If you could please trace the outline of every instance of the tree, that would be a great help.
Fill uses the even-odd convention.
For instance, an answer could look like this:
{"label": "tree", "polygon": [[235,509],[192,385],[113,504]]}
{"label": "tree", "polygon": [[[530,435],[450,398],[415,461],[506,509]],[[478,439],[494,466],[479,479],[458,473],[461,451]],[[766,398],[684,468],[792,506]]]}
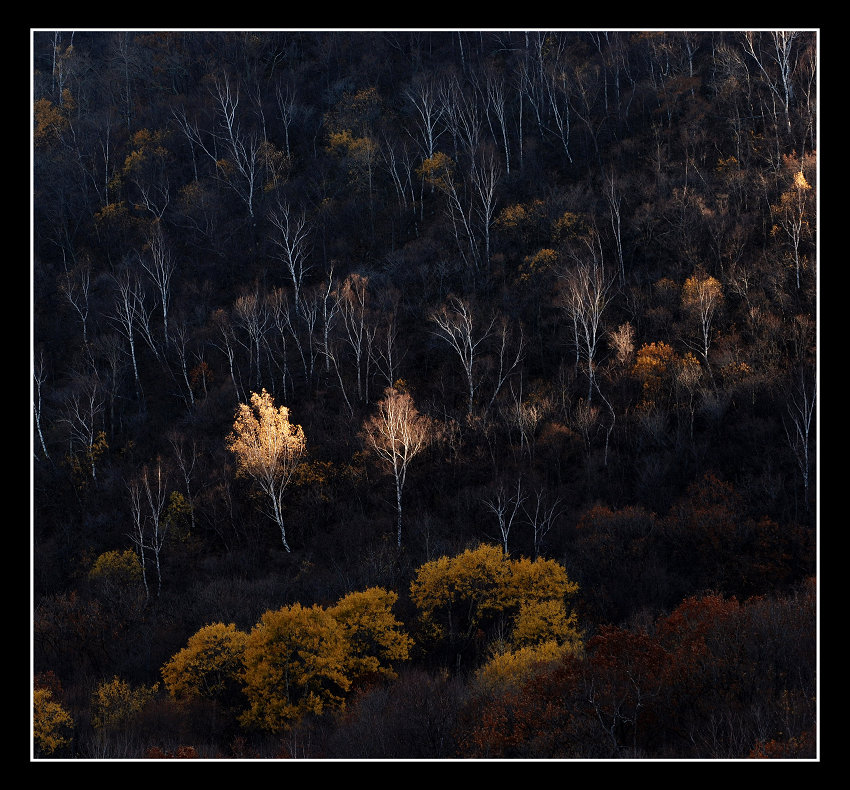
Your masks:
{"label": "tree", "polygon": [[814,155],[798,160],[788,156],[785,162],[786,168],[791,174],[792,182],[787,190],[782,193],[777,204],[770,206],[774,224],[771,229],[771,235],[780,237],[787,245],[789,249],[788,254],[794,266],[797,290],[801,288],[801,274],[808,266],[808,258],[804,253],[805,243],[815,235],[811,220],[814,214],[811,205],[813,190],[804,173],[804,167],[811,172],[816,162]]}
{"label": "tree", "polygon": [[497,518],[502,549],[505,554],[509,554],[508,545],[508,539],[513,524],[526,497],[522,492],[521,478],[518,477],[515,494],[508,491],[504,482],[500,482],[495,495],[484,499],[483,503]]}
{"label": "tree", "polygon": [[50,688],[43,687],[34,689],[33,694],[33,727],[34,749],[36,756],[50,757],[70,744],[74,723],[73,719],[66,709],[55,699]]}
{"label": "tree", "polygon": [[327,708],[337,708],[342,704],[352,682],[346,670],[351,658],[351,644],[347,638],[345,628],[329,611],[317,605],[308,608],[297,603],[274,611],[266,611],[248,636],[245,647],[245,691],[250,707],[241,717],[242,724],[276,732],[284,730],[308,713],[320,714]]}
{"label": "tree", "polygon": [[412,640],[402,629],[402,623],[392,614],[392,608],[398,598],[397,593],[376,587],[360,592],[352,592],[343,597],[328,611],[343,627],[351,647],[348,671],[352,679],[367,678],[377,675],[392,679],[397,676],[393,666],[408,659]]}
{"label": "tree", "polygon": [[147,273],[157,289],[163,316],[163,334],[166,347],[169,343],[168,309],[170,301],[171,281],[175,268],[172,252],[165,237],[159,221],[154,221],[147,242],[149,257],[145,255],[140,256],[141,265]]}
{"label": "tree", "polygon": [[295,468],[306,450],[306,440],[301,425],[291,425],[289,418],[289,410],[286,406],[275,407],[274,400],[264,388],[260,394],[251,393],[250,405],[240,403],[236,413],[233,431],[227,438],[227,446],[235,457],[240,472],[252,478],[266,496],[271,509],[267,512],[279,527],[283,546],[289,552],[283,516],[283,497]]}
{"label": "tree", "polygon": [[483,329],[475,330],[472,308],[468,302],[460,297],[450,296],[445,304],[430,316],[431,320],[436,326],[434,333],[450,345],[460,359],[467,381],[468,403],[468,418],[472,416],[475,393],[481,382],[477,372],[481,346],[491,334],[495,321],[495,317],[490,320]]}
{"label": "tree", "polygon": [[483,544],[453,557],[444,556],[419,566],[410,587],[411,600],[417,607],[423,634],[436,642],[446,641],[451,649],[457,650],[456,661],[460,664],[463,650],[487,638],[514,648],[554,641],[560,644],[579,644],[581,639],[576,614],[569,609],[569,601],[578,593],[578,585],[570,580],[564,567],[555,561],[539,558],[533,561],[525,558],[512,559],[498,546]]}
{"label": "tree", "polygon": [[279,233],[272,236],[272,241],[279,249],[278,257],[282,260],[293,284],[295,309],[301,312],[301,294],[304,275],[311,267],[307,262],[310,251],[310,236],[311,228],[303,208],[299,213],[286,202],[279,202],[277,209],[272,211],[269,216],[270,221]]}
{"label": "tree", "polygon": [[363,428],[363,441],[392,472],[395,480],[397,511],[397,547],[401,548],[402,522],[402,495],[410,462],[434,439],[435,423],[428,417],[419,413],[409,393],[387,388],[384,397],[377,405],[377,413],[368,418]]}
{"label": "tree", "polygon": [[695,314],[699,323],[700,335],[699,350],[709,371],[708,353],[711,342],[711,329],[715,314],[723,299],[722,285],[712,276],[704,276],[696,273],[692,276],[687,278],[683,287],[682,296],[683,305]]}
{"label": "tree", "polygon": [[166,662],[161,671],[165,686],[171,696],[176,700],[207,699],[222,704],[226,707],[238,707],[244,700],[241,693],[247,635],[233,624],[213,623],[202,628],[189,638],[187,645]]}
{"label": "tree", "polygon": [[600,341],[603,337],[602,316],[608,303],[610,290],[614,280],[608,276],[603,265],[601,247],[594,247],[594,240],[599,244],[598,235],[585,240],[590,255],[586,258],[577,259],[574,267],[565,270],[562,275],[563,290],[559,298],[559,303],[571,320],[573,325],[578,357],[583,358],[587,366],[589,382],[588,389],[588,403],[592,401],[593,388],[597,386],[595,374],[595,358]]}

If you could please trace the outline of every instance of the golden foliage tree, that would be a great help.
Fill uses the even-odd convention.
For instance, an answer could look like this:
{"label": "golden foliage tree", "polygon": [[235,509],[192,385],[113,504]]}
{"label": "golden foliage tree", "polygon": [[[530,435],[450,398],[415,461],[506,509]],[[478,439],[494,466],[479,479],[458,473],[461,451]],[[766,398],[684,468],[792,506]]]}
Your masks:
{"label": "golden foliage tree", "polygon": [[580,645],[581,638],[575,613],[569,609],[569,603],[578,591],[578,585],[570,580],[563,566],[554,561],[541,558],[533,561],[526,558],[512,560],[500,547],[483,544],[475,549],[469,549],[454,557],[444,556],[419,567],[410,589],[412,601],[418,609],[423,631],[435,640],[447,640],[460,645],[483,634],[507,634],[507,639],[502,639],[508,649],[527,647],[550,641],[560,644]]}
{"label": "golden foliage tree", "polygon": [[286,729],[307,713],[320,714],[326,709],[340,707],[352,682],[347,670],[352,659],[352,647],[343,625],[327,610],[317,605],[308,608],[297,603],[274,611],[267,611],[248,635],[245,647],[245,692],[250,706],[240,719],[244,725],[274,732]]}
{"label": "golden foliage tree", "polygon": [[353,678],[372,676],[376,674],[391,678],[397,677],[393,664],[408,659],[412,640],[402,629],[402,623],[393,615],[392,608],[399,596],[394,592],[374,587],[360,592],[352,592],[340,599],[328,612],[342,625],[351,647],[348,670]]}
{"label": "golden foliage tree", "polygon": [[290,424],[289,409],[284,406],[276,407],[272,396],[264,388],[260,394],[252,393],[249,404],[240,403],[236,413],[233,431],[227,438],[227,446],[236,459],[239,473],[251,477],[266,497],[270,508],[267,512],[279,527],[284,548],[289,552],[283,516],[283,497],[295,469],[306,450],[306,440],[301,426]]}
{"label": "golden foliage tree", "polygon": [[74,723],[71,716],[60,703],[56,701],[50,688],[44,687],[33,690],[33,731],[35,756],[50,757],[70,744]]}
{"label": "golden foliage tree", "polygon": [[247,635],[233,624],[214,623],[204,627],[189,638],[187,645],[176,654],[163,666],[161,671],[166,688],[171,696],[176,700],[207,699],[232,707],[241,702],[242,673],[244,668],[243,661]]}
{"label": "golden foliage tree", "polygon": [[92,723],[96,730],[110,730],[127,729],[132,723],[133,718],[153,699],[158,689],[158,683],[150,687],[144,686],[134,687],[119,676],[115,676],[111,679],[101,682],[92,694]]}

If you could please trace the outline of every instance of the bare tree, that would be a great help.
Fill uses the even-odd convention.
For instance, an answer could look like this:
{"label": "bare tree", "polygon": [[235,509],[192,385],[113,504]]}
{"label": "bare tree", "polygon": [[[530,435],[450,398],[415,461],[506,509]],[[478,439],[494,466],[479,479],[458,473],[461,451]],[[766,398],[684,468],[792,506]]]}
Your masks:
{"label": "bare tree", "polygon": [[84,347],[88,350],[88,327],[89,301],[91,281],[91,266],[87,261],[69,270],[66,266],[64,273],[58,279],[59,289],[62,294],[77,313],[81,321]]}
{"label": "bare tree", "polygon": [[142,470],[141,480],[149,510],[148,521],[150,525],[146,545],[153,552],[157,579],[157,596],[161,594],[162,578],[161,555],[168,530],[168,525],[164,517],[164,513],[168,495],[168,483],[163,471],[162,463],[158,458],[155,470],[151,470],[147,465]]}
{"label": "bare tree", "polygon": [[190,409],[194,407],[195,403],[194,391],[189,378],[187,361],[188,355],[188,348],[190,337],[190,331],[186,321],[179,314],[173,328],[172,337],[173,346],[177,354],[179,365],[186,391],[185,398],[188,402]]}
{"label": "bare tree", "polygon": [[468,416],[472,417],[475,394],[481,383],[478,371],[480,357],[483,352],[482,346],[491,335],[496,321],[495,316],[485,323],[482,329],[476,328],[471,305],[464,299],[454,296],[449,296],[448,300],[436,311],[431,314],[430,319],[436,326],[434,334],[449,344],[460,360],[466,378],[468,398]]}
{"label": "bare tree", "polygon": [[364,442],[393,473],[395,483],[397,511],[397,547],[401,548],[402,524],[402,495],[410,462],[434,439],[435,426],[431,418],[419,413],[409,393],[388,388],[377,406],[377,413],[368,418],[363,428]]}
{"label": "bare tree", "polygon": [[293,87],[289,85],[283,87],[278,83],[275,93],[280,117],[283,124],[284,130],[284,140],[285,152],[287,157],[291,156],[290,145],[290,128],[295,118],[298,113],[299,107],[296,101],[296,93]]}
{"label": "bare tree", "polygon": [[196,121],[189,120],[183,107],[174,111],[175,120],[194,150],[198,149],[206,155],[214,167],[214,177],[232,189],[245,204],[250,216],[254,218],[254,205],[260,181],[262,140],[254,129],[246,131],[242,128],[237,111],[240,99],[238,85],[232,86],[229,77],[214,79],[210,92],[216,104],[217,123],[213,131],[206,133],[201,131]]}
{"label": "bare tree", "polygon": [[708,354],[711,343],[711,332],[715,314],[723,299],[722,287],[719,281],[710,276],[704,276],[698,272],[687,279],[683,287],[682,298],[684,306],[696,316],[699,326],[699,351],[705,361],[706,367],[711,374],[708,358]]}
{"label": "bare tree", "polygon": [[352,352],[356,371],[357,391],[358,398],[362,401],[368,401],[369,364],[371,360],[370,350],[376,333],[376,327],[369,321],[368,310],[368,277],[352,272],[345,279],[336,292],[337,308],[341,318],[346,341]]}
{"label": "bare tree", "polygon": [[219,335],[223,342],[223,346],[213,342],[214,347],[218,348],[227,358],[231,380],[237,397],[240,401],[244,399],[241,374],[236,357],[236,340],[233,325],[227,312],[220,308],[213,313],[211,321],[213,325],[217,327]]}
{"label": "bare tree", "polygon": [[622,198],[622,193],[618,190],[615,177],[612,168],[606,172],[604,187],[604,195],[609,208],[611,226],[616,246],[619,271],[620,286],[625,287],[624,259],[622,241],[622,220],[621,216]]}
{"label": "bare tree", "polygon": [[128,343],[130,360],[131,359],[137,396],[141,401],[142,397],[142,388],[138,369],[136,349],[136,328],[139,312],[141,308],[141,291],[138,281],[131,273],[126,267],[112,277],[117,288],[114,303],[114,311],[109,317]]}
{"label": "bare tree", "polygon": [[485,76],[485,86],[488,116],[491,111],[496,118],[500,129],[505,160],[505,172],[510,175],[510,147],[508,137],[508,126],[505,78],[502,74],[498,74],[489,69]]}
{"label": "bare tree", "polygon": [[[774,30],[765,34],[747,31],[742,34],[743,48],[754,60],[772,94],[779,102],[783,110],[787,131],[791,133],[790,107],[793,97],[792,75],[797,65],[795,42],[800,34],[799,31],[790,31]],[[766,37],[769,45],[763,48],[761,44]]]}
{"label": "bare tree", "polygon": [[418,75],[404,92],[405,97],[409,100],[415,111],[418,135],[408,132],[420,148],[423,159],[430,159],[436,151],[437,140],[446,130],[443,118],[446,111],[445,105],[441,99],[440,89],[433,77],[429,75]]}
{"label": "bare tree", "polygon": [[191,529],[194,533],[195,525],[195,507],[191,481],[198,457],[197,444],[193,438],[190,443],[191,447],[187,448],[182,435],[174,432],[169,435],[169,441],[174,451],[178,466],[184,482],[187,501],[189,505]]}
{"label": "bare tree", "polygon": [[379,314],[383,320],[377,328],[376,340],[372,345],[372,356],[375,367],[386,383],[386,387],[394,387],[399,376],[399,368],[401,360],[404,356],[404,351],[398,349],[398,327],[397,323],[398,305],[400,294],[396,288],[381,289],[379,296],[384,301],[379,308]]}
{"label": "bare tree", "polygon": [[545,490],[541,488],[536,490],[532,507],[523,507],[527,520],[532,529],[534,558],[538,558],[542,550],[543,541],[561,514],[561,499],[557,498],[549,503]]}
{"label": "bare tree", "polygon": [[786,409],[788,413],[788,419],[782,418],[789,446],[798,464],[803,484],[805,507],[809,510],[809,492],[811,468],[810,446],[817,391],[817,381],[815,376],[808,377],[805,368],[801,367],[799,377],[788,391]]}
{"label": "bare tree", "polygon": [[166,348],[169,343],[168,314],[170,299],[170,287],[175,265],[171,250],[165,239],[160,222],[156,221],[153,224],[147,240],[147,248],[150,256],[144,255],[140,256],[141,265],[147,273],[157,290],[163,315],[163,331]]}
{"label": "bare tree", "polygon": [[247,348],[249,357],[249,381],[253,370],[256,390],[261,388],[261,349],[264,337],[270,325],[270,315],[267,301],[256,287],[253,291],[245,293],[238,297],[234,305],[233,311],[236,325],[242,328],[247,336],[247,344],[241,341],[243,346]]}
{"label": "bare tree", "polygon": [[603,336],[602,317],[608,303],[609,292],[614,282],[606,273],[603,263],[601,249],[598,245],[598,236],[585,239],[589,255],[581,257],[574,256],[575,265],[562,271],[560,277],[563,287],[559,300],[560,305],[572,320],[577,353],[577,358],[584,359],[587,369],[589,382],[588,389],[588,402],[592,401],[592,396],[595,383],[595,359],[600,342]]}
{"label": "bare tree", "polygon": [[305,210],[296,211],[286,201],[278,202],[277,208],[270,213],[269,219],[279,233],[272,236],[272,240],[279,250],[278,256],[286,267],[293,285],[296,310],[300,310],[302,286],[304,276],[311,267],[307,262],[310,249],[309,237],[311,229],[308,223]]}
{"label": "bare tree", "polygon": [[147,578],[147,574],[145,524],[142,509],[142,492],[139,480],[133,480],[127,483],[132,522],[132,528],[128,535],[138,551],[146,600],[149,599],[150,592]]}
{"label": "bare tree", "polygon": [[509,553],[508,542],[510,532],[514,522],[527,497],[522,491],[522,480],[518,477],[515,492],[509,493],[504,483],[500,481],[498,488],[494,496],[483,500],[486,507],[496,516],[503,550],[506,555]]}
{"label": "bare tree", "polygon": [[106,449],[105,434],[101,427],[103,407],[103,400],[100,386],[96,378],[87,376],[79,379],[70,393],[65,397],[63,415],[59,420],[69,428],[70,457],[82,456],[91,473],[92,480],[97,482],[97,462],[102,452]]}
{"label": "bare tree", "polygon": [[33,394],[33,407],[36,427],[44,456],[47,460],[52,462],[48,453],[42,429],[41,419],[42,415],[42,388],[47,379],[46,366],[43,349],[40,349],[37,355],[34,356],[32,368],[34,389]]}

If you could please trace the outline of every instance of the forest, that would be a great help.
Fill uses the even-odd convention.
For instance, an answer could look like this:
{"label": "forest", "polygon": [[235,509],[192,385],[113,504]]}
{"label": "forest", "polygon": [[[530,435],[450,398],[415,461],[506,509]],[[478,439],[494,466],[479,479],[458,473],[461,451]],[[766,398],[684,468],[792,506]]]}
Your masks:
{"label": "forest", "polygon": [[264,761],[819,760],[818,193],[818,30],[31,30],[31,761]]}

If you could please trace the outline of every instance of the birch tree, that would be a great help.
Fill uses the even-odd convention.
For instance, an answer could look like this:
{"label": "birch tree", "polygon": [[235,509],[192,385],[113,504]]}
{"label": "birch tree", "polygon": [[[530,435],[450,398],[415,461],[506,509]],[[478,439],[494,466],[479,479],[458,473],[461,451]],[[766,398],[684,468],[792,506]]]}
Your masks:
{"label": "birch tree", "polygon": [[465,374],[467,390],[467,407],[468,417],[472,417],[475,395],[481,383],[478,373],[480,357],[483,351],[482,345],[492,333],[495,317],[484,323],[483,328],[477,328],[471,306],[467,301],[455,296],[450,296],[444,305],[430,315],[430,319],[435,325],[434,334],[445,342],[453,349],[459,360]]}
{"label": "birch tree", "polygon": [[169,331],[168,322],[171,291],[171,281],[175,268],[175,264],[171,250],[164,236],[160,223],[155,221],[147,240],[147,247],[148,255],[140,256],[141,264],[156,288],[162,310],[164,342],[167,348],[169,342]]}
{"label": "birch tree", "polygon": [[498,525],[500,540],[504,554],[509,555],[508,541],[511,529],[527,497],[522,491],[522,482],[518,477],[515,492],[509,491],[503,482],[500,482],[496,493],[492,496],[483,500],[484,505],[496,516]]}
{"label": "birch tree", "polygon": [[269,218],[277,233],[272,236],[272,241],[278,249],[277,257],[282,261],[290,277],[293,287],[296,310],[301,310],[301,296],[304,276],[311,267],[307,262],[310,249],[310,228],[304,208],[299,211],[292,208],[289,203],[281,200],[275,210],[270,213]]}
{"label": "birch tree", "polygon": [[395,483],[397,514],[397,547],[401,549],[402,527],[402,495],[410,462],[434,439],[435,423],[428,417],[419,413],[409,393],[387,388],[383,399],[378,402],[376,413],[367,419],[363,428],[363,439],[366,446],[374,452],[382,463],[391,470]]}
{"label": "birch tree", "polygon": [[591,400],[595,384],[595,359],[604,331],[602,325],[602,317],[609,300],[609,294],[613,281],[605,270],[600,249],[593,244],[599,240],[595,236],[586,240],[589,255],[576,259],[575,265],[562,271],[561,278],[563,288],[559,298],[560,304],[572,321],[578,359],[583,359],[587,367],[588,379],[588,404]]}
{"label": "birch tree", "polygon": [[260,393],[251,393],[250,404],[240,403],[236,412],[233,430],[227,438],[228,449],[234,455],[239,473],[246,475],[252,479],[266,497],[267,505],[266,514],[272,518],[279,528],[283,547],[287,552],[291,551],[287,541],[283,512],[284,496],[296,467],[306,451],[306,441],[302,426],[290,424],[289,409],[285,406],[276,407],[272,396],[264,390]]}
{"label": "birch tree", "polygon": [[712,326],[716,312],[723,299],[723,293],[721,283],[711,276],[703,276],[698,272],[685,281],[682,294],[683,305],[696,316],[699,326],[699,350],[709,371],[708,353],[712,337]]}

